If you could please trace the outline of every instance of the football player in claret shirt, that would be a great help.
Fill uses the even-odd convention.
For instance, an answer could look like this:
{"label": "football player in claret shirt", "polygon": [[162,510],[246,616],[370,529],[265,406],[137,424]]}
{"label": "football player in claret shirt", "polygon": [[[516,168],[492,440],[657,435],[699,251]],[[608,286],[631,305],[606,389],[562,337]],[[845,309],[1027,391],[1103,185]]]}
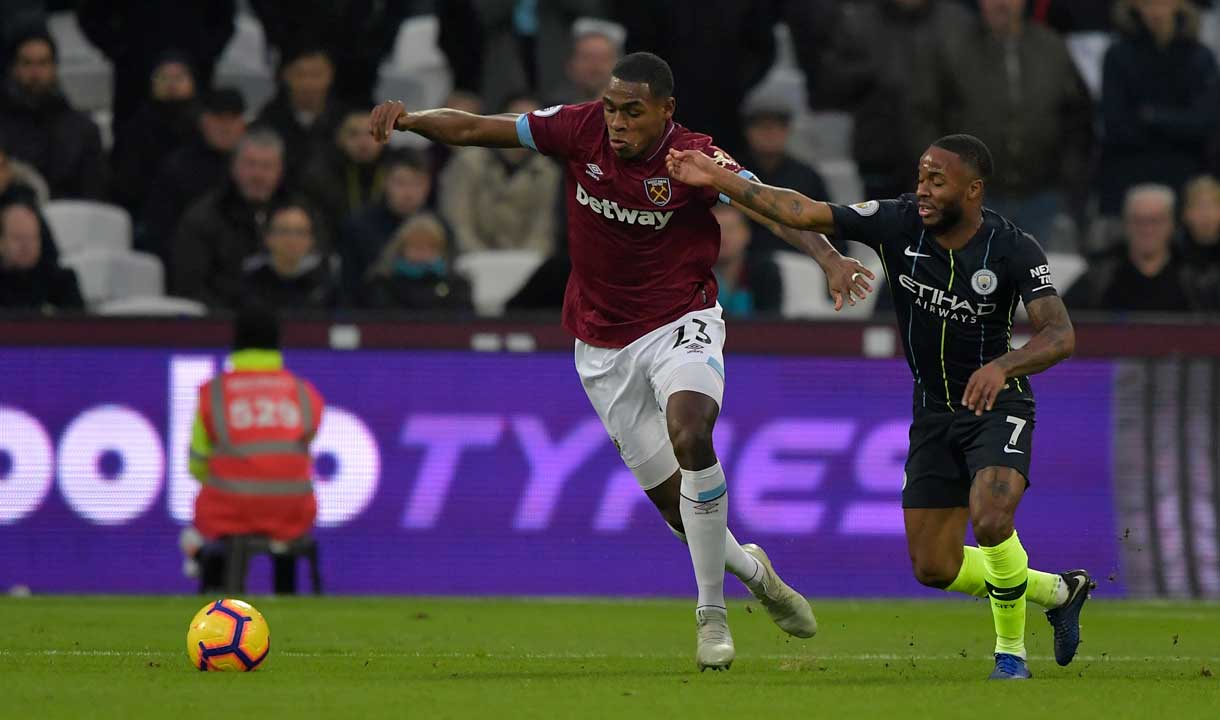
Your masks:
{"label": "football player in claret shirt", "polygon": [[[913,414],[902,496],[908,546],[916,577],[922,584],[990,599],[997,636],[993,680],[1030,678],[1025,658],[1026,598],[1045,607],[1054,631],[1055,657],[1060,666],[1072,662],[1080,641],[1079,615],[1095,581],[1082,569],[1055,575],[1031,569],[1014,527],[1014,513],[1028,485],[1035,404],[1028,376],[1048,369],[1071,355],[1075,345],[1073,326],[1055,288],[1045,254],[1034,238],[983,205],[985,189],[994,167],[988,147],[972,135],[950,135],[935,142],[919,159],[917,193],[845,206],[817,202],[791,190],[744,182],[693,152],[674,150],[669,161],[672,176],[687,185],[718,191],[780,223],[866,243],[878,251],[890,285],[908,363],[914,376]],[[1010,346],[1013,315],[1018,300],[1024,303],[1036,333],[1023,348]],[[971,524],[978,547],[963,546],[967,521]]]}
{"label": "football player in claret shirt", "polygon": [[[780,628],[797,637],[812,637],[817,627],[809,602],[781,580],[760,547],[739,544],[727,528],[728,484],[711,442],[725,389],[724,325],[713,269],[719,249],[719,226],[710,208],[730,199],[714,191],[671,182],[665,154],[672,149],[694,150],[729,172],[753,178],[709,138],[676,123],[673,77],[667,62],[650,53],[635,53],[620,60],[600,101],[551,107],[520,115],[479,116],[448,109],[408,112],[400,102],[386,102],[374,110],[370,130],[383,142],[392,130],[409,131],[445,144],[528,148],[556,158],[565,168],[571,271],[563,308],[563,326],[576,337],[575,362],[582,385],[624,461],[675,534],[688,545],[698,588],[696,661],[699,668],[727,669],[736,655],[727,622],[723,585],[726,569],[744,582]],[[821,264],[838,307],[868,293],[870,273],[861,264],[836,252],[822,235],[791,230],[746,211]]]}

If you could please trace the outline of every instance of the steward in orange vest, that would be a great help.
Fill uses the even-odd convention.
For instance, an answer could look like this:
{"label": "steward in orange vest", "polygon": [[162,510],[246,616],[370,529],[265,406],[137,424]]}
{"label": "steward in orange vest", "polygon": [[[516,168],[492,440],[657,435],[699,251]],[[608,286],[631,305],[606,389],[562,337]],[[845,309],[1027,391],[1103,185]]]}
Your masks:
{"label": "steward in orange vest", "polygon": [[200,387],[200,402],[192,433],[189,470],[204,485],[196,499],[194,525],[207,541],[231,535],[262,534],[276,541],[289,542],[310,533],[317,513],[312,484],[312,461],[309,445],[319,429],[324,401],[313,385],[284,369],[279,346],[279,327],[273,315],[250,311],[238,317],[233,353],[229,359],[232,368]]}

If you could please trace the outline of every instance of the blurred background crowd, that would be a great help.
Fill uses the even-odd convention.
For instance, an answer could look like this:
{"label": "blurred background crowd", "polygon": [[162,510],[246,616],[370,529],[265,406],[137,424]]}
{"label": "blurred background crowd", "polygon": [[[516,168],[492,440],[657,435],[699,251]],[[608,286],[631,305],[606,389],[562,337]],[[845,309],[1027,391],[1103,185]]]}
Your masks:
{"label": "blurred background crowd", "polygon": [[[251,297],[290,312],[410,311],[494,314],[558,309],[568,271],[562,173],[556,162],[525,150],[451,149],[400,133],[384,148],[368,134],[368,114],[378,99],[401,98],[411,110],[442,105],[476,112],[524,112],[556,104],[595,101],[622,53],[648,49],[669,60],[675,72],[678,122],[707,134],[765,181],[844,204],[911,192],[917,156],[935,137],[961,131],[978,135],[992,148],[997,166],[987,203],[1036,236],[1048,251],[1069,308],[1111,312],[1214,313],[1220,309],[1220,10],[1208,0],[219,0],[3,0],[0,27],[5,66],[0,101],[0,308],[53,312],[200,314],[237,307]],[[827,312],[818,268],[727,206],[716,211],[722,227],[721,301],[730,316],[819,316]],[[887,312],[884,289],[856,313]]]}

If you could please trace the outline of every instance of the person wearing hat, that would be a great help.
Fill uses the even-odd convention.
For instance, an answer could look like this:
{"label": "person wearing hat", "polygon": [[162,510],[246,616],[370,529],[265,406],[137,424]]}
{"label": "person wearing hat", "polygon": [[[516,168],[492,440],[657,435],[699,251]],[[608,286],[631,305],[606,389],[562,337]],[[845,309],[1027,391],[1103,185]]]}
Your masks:
{"label": "person wearing hat", "polygon": [[8,48],[7,78],[0,99],[0,133],[5,137],[12,156],[35,167],[48,184],[52,198],[105,198],[107,182],[107,170],[98,127],[88,115],[72,108],[59,87],[56,45],[45,26],[39,24],[26,27],[17,32]]}
{"label": "person wearing hat", "polygon": [[182,53],[168,52],[154,68],[149,79],[148,93],[141,107],[127,123],[112,148],[112,165],[114,174],[113,199],[134,214],[139,208],[161,165],[167,156],[192,140],[196,130],[198,111],[195,78],[188,59]]}
{"label": "person wearing hat", "polygon": [[[794,189],[811,198],[828,199],[828,190],[822,177],[812,168],[789,154],[786,149],[790,135],[792,117],[795,108],[790,100],[773,94],[759,93],[747,101],[743,112],[747,151],[739,156],[739,162],[755,171],[764,182]],[[771,233],[768,229],[756,223],[751,223],[750,254],[755,257],[766,257],[776,250],[790,251],[791,247]]]}
{"label": "person wearing hat", "polygon": [[145,196],[136,222],[135,243],[137,248],[159,255],[168,269],[170,265],[169,241],[182,215],[190,204],[221,183],[225,177],[232,153],[246,132],[245,103],[242,94],[233,88],[219,88],[204,95],[197,121],[197,133],[192,141],[172,152],[163,162]]}

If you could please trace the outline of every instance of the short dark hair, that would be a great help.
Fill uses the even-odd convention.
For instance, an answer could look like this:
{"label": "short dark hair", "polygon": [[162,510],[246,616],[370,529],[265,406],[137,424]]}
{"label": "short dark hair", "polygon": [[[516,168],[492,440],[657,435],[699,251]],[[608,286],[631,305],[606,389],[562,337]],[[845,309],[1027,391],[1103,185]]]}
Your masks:
{"label": "short dark hair", "polygon": [[381,166],[386,174],[400,167],[405,167],[417,172],[429,174],[429,167],[424,154],[413,148],[403,147],[388,149],[382,156]]}
{"label": "short dark hair", "polygon": [[238,309],[234,321],[234,332],[233,349],[237,351],[247,349],[277,350],[280,346],[280,322],[274,311],[262,304],[253,301]]}
{"label": "short dark hair", "polygon": [[985,182],[990,179],[994,171],[994,163],[992,155],[986,144],[977,137],[967,134],[954,134],[942,137],[933,143],[933,147],[941,148],[957,155]]}
{"label": "short dark hair", "polygon": [[671,97],[674,91],[674,78],[671,68],[665,60],[650,52],[637,52],[624,56],[614,67],[612,75],[622,81],[647,84],[653,97],[659,99]]}
{"label": "short dark hair", "polygon": [[220,115],[243,115],[247,109],[243,94],[234,87],[219,87],[205,93],[202,97],[202,111],[209,114]]}

